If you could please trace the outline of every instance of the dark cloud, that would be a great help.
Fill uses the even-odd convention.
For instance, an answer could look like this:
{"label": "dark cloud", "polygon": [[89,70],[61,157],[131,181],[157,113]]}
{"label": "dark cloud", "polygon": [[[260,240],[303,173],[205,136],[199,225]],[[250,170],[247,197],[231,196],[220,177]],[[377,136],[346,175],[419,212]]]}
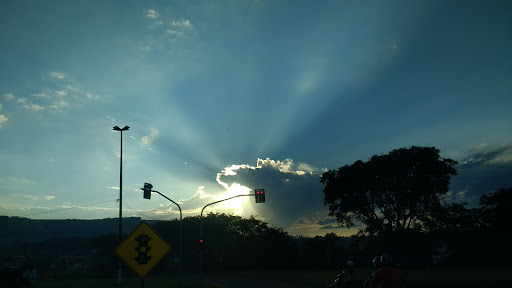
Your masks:
{"label": "dark cloud", "polygon": [[327,219],[318,221],[317,224],[320,225],[324,225],[333,224],[337,223],[337,220],[334,218],[330,219]]}
{"label": "dark cloud", "polygon": [[328,225],[324,225],[326,226],[322,226],[320,229],[324,230],[333,229],[337,229],[346,228],[343,226],[338,226]]}
{"label": "dark cloud", "polygon": [[449,200],[456,202],[466,201],[472,206],[478,205],[479,200],[482,195],[498,190],[500,188],[512,187],[512,146],[503,146],[492,150],[484,151],[478,151],[469,155],[456,167],[458,175],[452,178],[451,187],[453,194]]}
{"label": "dark cloud", "polygon": [[243,166],[236,170],[236,175],[227,175],[225,173],[219,177],[221,181],[229,184],[238,183],[252,189],[252,190],[261,188],[265,189],[266,197],[266,203],[262,204],[257,204],[251,201],[250,203],[251,207],[261,217],[271,224],[283,227],[288,227],[293,224],[301,218],[319,214],[326,217],[328,213],[328,209],[323,204],[323,184],[320,183],[320,175],[313,172],[300,170],[299,167],[303,168],[309,168],[305,165],[295,165],[292,160],[288,159],[282,162],[268,159],[265,160],[259,159],[257,167]]}

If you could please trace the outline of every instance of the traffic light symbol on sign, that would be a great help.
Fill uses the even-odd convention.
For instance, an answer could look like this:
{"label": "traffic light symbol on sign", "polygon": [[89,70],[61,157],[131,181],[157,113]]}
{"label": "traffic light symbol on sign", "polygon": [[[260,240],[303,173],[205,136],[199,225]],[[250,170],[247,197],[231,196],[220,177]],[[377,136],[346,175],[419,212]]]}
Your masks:
{"label": "traffic light symbol on sign", "polygon": [[264,203],[265,201],[265,193],[264,189],[256,189],[255,191],[255,195],[256,203]]}
{"label": "traffic light symbol on sign", "polygon": [[151,258],[151,256],[148,256],[148,251],[152,248],[148,245],[149,241],[153,238],[150,237],[146,234],[141,234],[136,238],[134,239],[138,242],[139,246],[134,249],[138,252],[138,256],[134,258],[138,263],[140,265],[145,264],[149,263],[148,262]]}

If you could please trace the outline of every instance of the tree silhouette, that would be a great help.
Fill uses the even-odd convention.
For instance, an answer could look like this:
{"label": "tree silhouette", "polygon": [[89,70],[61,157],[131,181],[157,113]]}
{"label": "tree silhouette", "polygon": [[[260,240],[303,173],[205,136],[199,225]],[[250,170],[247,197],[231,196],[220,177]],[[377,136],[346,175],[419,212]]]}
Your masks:
{"label": "tree silhouette", "polygon": [[399,231],[406,231],[414,228],[419,230],[432,215],[443,208],[440,197],[448,192],[451,177],[457,174],[454,167],[458,162],[448,158],[440,158],[439,150],[434,147],[424,147],[412,146],[408,148],[396,149],[384,155],[374,155],[366,162],[359,160],[350,165],[345,165],[336,170],[329,170],[321,175],[321,182],[326,185],[323,191],[324,195],[324,204],[329,206],[329,216],[336,217],[339,224],[349,227],[355,226],[355,221],[363,223],[365,227],[359,230],[359,234],[375,235],[384,232]]}

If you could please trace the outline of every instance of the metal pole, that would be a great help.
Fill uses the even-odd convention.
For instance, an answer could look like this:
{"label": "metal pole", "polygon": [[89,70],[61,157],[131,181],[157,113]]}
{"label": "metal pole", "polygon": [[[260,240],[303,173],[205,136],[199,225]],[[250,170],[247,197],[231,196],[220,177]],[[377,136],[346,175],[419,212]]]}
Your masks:
{"label": "metal pole", "polygon": [[[200,276],[204,275],[203,274],[203,253],[202,248],[204,244],[202,243],[200,243],[200,247],[199,251],[200,255]],[[203,241],[203,232],[202,219],[202,215],[204,208],[203,209],[201,212],[200,219],[200,241]]]}
{"label": "metal pole", "polygon": [[[124,131],[120,130],[121,138],[120,161],[120,182],[119,211],[119,232],[118,230],[119,236],[118,234],[120,243],[122,240],[122,158],[123,154],[122,143],[122,132]],[[118,283],[120,286],[122,279],[122,265],[121,261],[119,261],[118,266]]]}
{"label": "metal pole", "polygon": [[[122,136],[122,132],[130,129],[129,125],[122,128],[117,127],[119,126],[114,126],[112,130],[121,132],[120,139],[121,150],[120,153],[120,187],[119,208],[119,239],[120,243],[122,240],[122,161],[123,151],[122,144],[123,146]],[[119,261],[118,266],[118,284],[121,284],[121,271],[122,265],[121,261]]]}
{"label": "metal pole", "polygon": [[[200,218],[200,241],[204,241],[203,238],[203,231],[202,218],[203,212],[206,207],[211,205],[238,197],[245,196],[255,196],[255,194],[240,194],[242,195],[238,195],[221,200],[210,203],[204,206],[201,211]],[[200,248],[200,274],[202,277],[203,271],[203,252]],[[204,243],[203,243],[199,245],[204,245]]]}
{"label": "metal pole", "polygon": [[159,192],[154,190],[151,190],[151,192],[153,192],[157,193],[168,200],[175,204],[179,209],[180,213],[180,233],[179,254],[180,254],[179,259],[180,262],[179,267],[179,271],[181,274],[182,270],[182,229],[182,211],[180,205],[166,196]]}
{"label": "metal pole", "polygon": [[123,154],[122,135],[122,130],[121,133],[121,137],[120,162],[120,191],[119,214],[119,240],[122,241],[122,160]]}

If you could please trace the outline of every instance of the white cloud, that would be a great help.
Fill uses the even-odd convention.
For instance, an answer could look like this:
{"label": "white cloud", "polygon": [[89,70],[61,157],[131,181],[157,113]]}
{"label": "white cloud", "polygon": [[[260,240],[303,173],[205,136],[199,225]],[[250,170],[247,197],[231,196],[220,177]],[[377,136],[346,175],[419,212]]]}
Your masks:
{"label": "white cloud", "polygon": [[99,97],[98,95],[91,93],[86,93],[85,96],[89,99],[98,99]]}
{"label": "white cloud", "polygon": [[50,99],[49,98],[51,97],[45,93],[37,93],[32,95],[35,97],[40,98]]}
{"label": "white cloud", "polygon": [[68,92],[65,90],[57,90],[59,91],[55,91],[55,94],[58,96],[62,96],[60,97],[64,96],[67,96]]}
{"label": "white cloud", "polygon": [[3,124],[5,124],[8,120],[8,119],[5,115],[1,114],[0,115],[0,128],[4,127],[3,126]]}
{"label": "white cloud", "polygon": [[189,20],[176,21],[172,20],[174,21],[171,21],[171,26],[175,27],[192,28],[193,28],[193,26]]}
{"label": "white cloud", "polygon": [[8,101],[10,101],[16,98],[15,97],[13,94],[9,93],[5,94],[4,93],[4,98]]}
{"label": "white cloud", "polygon": [[43,196],[44,199],[49,200],[53,200],[57,197],[55,196]]}
{"label": "white cloud", "polygon": [[24,105],[23,107],[30,110],[34,111],[38,111],[45,110],[45,108],[44,107],[37,104],[31,103],[28,105]]}
{"label": "white cloud", "polygon": [[313,172],[315,170],[308,165],[303,163],[299,164],[297,168],[296,169],[292,159],[286,159],[282,161],[277,161],[269,159],[270,158],[264,159],[260,159],[258,158],[257,162],[257,166],[258,168],[267,167],[272,167],[279,170],[280,172],[287,173],[292,173],[302,175],[306,173],[302,170],[305,170],[309,172]]}
{"label": "white cloud", "polygon": [[52,106],[51,104],[50,108],[59,110],[66,109],[71,107],[69,103],[65,101],[56,101]]}
{"label": "white cloud", "polygon": [[183,34],[183,32],[170,29],[167,29],[166,32],[167,34],[172,35],[178,37],[182,36]]}
{"label": "white cloud", "polygon": [[17,103],[21,104],[22,106],[23,107],[29,110],[36,111],[40,111],[46,109],[38,104],[31,103],[28,99],[27,99],[23,97],[17,100]]}
{"label": "white cloud", "polygon": [[61,80],[65,78],[65,77],[62,73],[54,72],[50,72],[49,74],[52,78]]}
{"label": "white cloud", "polygon": [[158,18],[160,15],[158,11],[157,13],[157,11],[153,9],[150,9],[146,11],[145,16],[149,18],[154,19]]}
{"label": "white cloud", "polygon": [[17,101],[17,103],[21,104],[23,105],[28,103],[28,99],[27,99],[23,97],[21,99],[20,97]]}
{"label": "white cloud", "polygon": [[153,129],[150,134],[151,135],[145,136],[144,135],[141,139],[141,146],[145,148],[149,146],[155,141],[159,134],[158,130]]}

